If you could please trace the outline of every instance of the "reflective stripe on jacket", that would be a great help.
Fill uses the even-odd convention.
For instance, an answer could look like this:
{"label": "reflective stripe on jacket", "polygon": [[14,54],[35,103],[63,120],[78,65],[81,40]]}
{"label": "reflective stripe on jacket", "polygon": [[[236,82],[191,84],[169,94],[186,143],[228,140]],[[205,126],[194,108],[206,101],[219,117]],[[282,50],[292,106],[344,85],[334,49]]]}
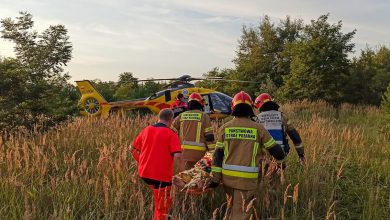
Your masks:
{"label": "reflective stripe on jacket", "polygon": [[206,135],[213,135],[213,130],[210,119],[208,115],[198,110],[191,110],[181,114],[177,117],[173,123],[172,129],[179,135],[182,145],[183,152],[182,159],[188,161],[197,161],[201,159],[204,155],[207,150],[214,149],[215,145],[214,136],[213,141],[209,142],[206,141]]}

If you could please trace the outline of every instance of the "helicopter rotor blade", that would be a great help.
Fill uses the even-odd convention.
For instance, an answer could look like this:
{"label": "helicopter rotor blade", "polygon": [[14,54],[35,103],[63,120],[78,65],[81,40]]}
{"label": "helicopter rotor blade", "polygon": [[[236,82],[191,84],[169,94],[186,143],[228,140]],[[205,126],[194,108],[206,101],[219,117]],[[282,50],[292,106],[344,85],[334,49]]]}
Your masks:
{"label": "helicopter rotor blade", "polygon": [[240,80],[232,80],[220,78],[210,78],[206,80],[215,81],[222,81],[231,82],[246,83],[256,84],[260,84],[261,82],[252,81]]}
{"label": "helicopter rotor blade", "polygon": [[202,78],[190,78],[189,81],[193,81],[206,80],[219,80],[224,78],[221,77],[206,77]]}
{"label": "helicopter rotor blade", "polygon": [[177,78],[167,78],[163,79],[148,79],[138,80],[134,80],[134,82],[144,82],[157,81],[172,80],[177,80]]}
{"label": "helicopter rotor blade", "polygon": [[207,77],[194,78],[188,75],[184,75],[178,78],[170,78],[150,79],[143,79],[139,80],[137,79],[129,81],[130,82],[134,83],[141,82],[147,82],[164,81],[168,81],[179,82],[188,83],[191,81],[199,81],[203,80],[216,81],[223,81],[230,82],[245,83],[256,84],[260,84],[260,82],[256,82],[252,81],[241,80],[225,79],[222,77],[215,76]]}

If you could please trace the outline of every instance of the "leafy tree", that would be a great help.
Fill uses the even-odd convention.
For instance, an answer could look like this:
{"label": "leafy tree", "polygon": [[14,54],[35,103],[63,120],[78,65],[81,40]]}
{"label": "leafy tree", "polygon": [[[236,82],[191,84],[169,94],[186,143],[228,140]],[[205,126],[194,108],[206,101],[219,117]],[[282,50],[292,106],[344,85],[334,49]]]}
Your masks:
{"label": "leafy tree", "polygon": [[18,60],[10,58],[0,58],[0,107],[0,130],[22,124],[25,118],[27,118],[28,114],[26,110],[27,104],[25,98],[28,94],[29,90],[26,86],[26,82],[28,78],[28,74],[21,66]]}
{"label": "leafy tree", "polygon": [[139,88],[137,80],[138,79],[133,76],[133,73],[129,72],[125,72],[121,74],[120,73],[118,84],[119,87],[115,92],[114,96],[116,100],[120,100],[131,99],[135,93],[133,92]]}
{"label": "leafy tree", "polygon": [[113,95],[113,96],[115,99],[116,100],[122,100],[131,99],[129,98],[135,89],[131,85],[127,84],[124,84],[118,88]]}
{"label": "leafy tree", "polygon": [[106,101],[110,102],[119,100],[117,98],[116,96],[115,98],[115,93],[119,87],[118,83],[111,81],[106,82],[98,79],[94,79],[93,82],[97,89],[106,100]]}
{"label": "leafy tree", "polygon": [[376,50],[369,48],[361,51],[360,57],[354,58],[352,64],[350,72],[348,75],[348,81],[345,86],[344,93],[344,97],[343,101],[356,104],[368,104],[379,105],[381,101],[382,95],[386,90],[386,86],[390,83],[390,51],[386,46],[382,46]]}
{"label": "leafy tree", "polygon": [[265,93],[272,94],[272,96],[274,99],[281,100],[278,98],[282,95],[280,95],[281,92],[278,86],[275,85],[274,81],[268,76],[265,80],[260,86],[260,90],[259,91],[256,95],[257,96],[261,94],[261,93]]}
{"label": "leafy tree", "polygon": [[125,84],[129,84],[134,88],[135,88],[139,85],[138,84],[136,80],[138,79],[133,76],[133,73],[129,72],[124,72],[120,74],[119,77],[118,85],[121,86]]}
{"label": "leafy tree", "polygon": [[125,72],[121,74],[120,73],[119,79],[116,90],[113,95],[113,97],[117,100],[134,99],[147,97],[163,89],[163,84],[158,83],[151,81],[146,82],[142,84],[138,84],[136,80],[138,79],[133,76],[133,73],[129,72]]}
{"label": "leafy tree", "polygon": [[270,78],[276,87],[280,87],[284,85],[284,78],[291,73],[291,68],[290,70],[291,62],[292,58],[288,52],[288,48],[297,41],[301,39],[303,27],[303,21],[299,19],[292,20],[288,15],[285,20],[282,20],[277,28],[277,30],[279,37],[279,44],[281,44],[280,50],[277,54],[276,70],[275,77]]}
{"label": "leafy tree", "polygon": [[46,77],[62,77],[58,75],[63,72],[63,68],[71,59],[72,45],[69,41],[69,37],[67,34],[67,29],[62,25],[57,25],[51,26],[40,34],[36,31],[32,30],[34,23],[32,19],[32,15],[26,12],[21,12],[20,17],[16,17],[16,21],[11,18],[8,18],[1,20],[2,30],[1,29],[2,38],[12,41],[15,45],[14,50],[15,48],[16,57],[21,63],[25,67],[32,73],[31,80],[39,80]]}
{"label": "leafy tree", "polygon": [[302,28],[302,20],[292,20],[287,16],[285,20],[281,20],[278,26],[275,25],[268,16],[264,16],[257,28],[243,26],[243,31],[236,54],[234,61],[236,65],[236,71],[232,72],[231,79],[246,80],[260,82],[258,85],[254,84],[248,84],[233,83],[229,90],[234,91],[238,91],[244,86],[249,93],[253,95],[260,92],[260,85],[269,82],[278,87],[283,85],[283,76],[289,73],[290,59],[283,52],[288,44],[295,41],[300,35]]}
{"label": "leafy tree", "polygon": [[[231,93],[228,88],[228,84],[226,81],[210,80],[205,79],[196,83],[196,86],[206,88],[214,89],[227,94]],[[230,77],[232,75],[234,70],[230,69],[223,69],[221,70],[217,67],[202,75],[205,78],[219,77],[223,79],[229,79],[229,75]]]}
{"label": "leafy tree", "polygon": [[[51,26],[40,34],[32,28],[34,23],[32,19],[32,15],[26,12],[21,12],[19,17],[14,20],[10,18],[0,20],[1,28],[1,37],[14,43],[14,47],[16,59],[6,58],[1,61],[3,88],[8,88],[7,91],[3,89],[0,98],[2,102],[7,107],[2,110],[2,114],[9,115],[0,119],[3,124],[2,129],[6,126],[14,126],[21,125],[29,127],[40,120],[44,121],[51,124],[64,119],[70,114],[75,112],[77,103],[77,93],[74,87],[67,82],[69,75],[63,73],[63,67],[71,60],[72,46],[68,37],[66,28],[62,25]],[[12,123],[6,119],[12,117]]]}
{"label": "leafy tree", "polygon": [[369,48],[362,51],[360,57],[353,59],[350,71],[348,75],[348,81],[343,89],[344,95],[343,101],[356,104],[375,104],[375,97],[373,85],[374,84],[373,79],[375,75],[376,71],[374,64],[374,60],[375,52]]}
{"label": "leafy tree", "polygon": [[334,104],[339,104],[343,96],[342,91],[343,87],[347,81],[347,75],[350,64],[348,54],[353,51],[354,45],[351,41],[355,33],[355,30],[345,34],[341,32],[342,26],[341,20],[335,24],[328,23],[329,14],[320,16],[317,20],[312,20],[311,23],[305,26],[300,40],[289,45],[288,53],[291,57],[291,75],[285,76],[285,84],[283,87],[283,96],[288,99],[304,99],[315,100],[322,99]]}
{"label": "leafy tree", "polygon": [[165,84],[158,83],[153,81],[149,81],[139,85],[135,88],[131,90],[130,90],[127,96],[127,99],[131,99],[146,98],[163,89]]}
{"label": "leafy tree", "polygon": [[163,89],[164,86],[165,85],[157,82],[152,81],[148,81],[147,83],[146,81],[142,87],[144,88],[145,94],[144,92],[143,96],[144,98],[146,93],[148,97],[150,95],[151,95]]}
{"label": "leafy tree", "polygon": [[375,98],[376,102],[373,104],[379,104],[381,96],[381,94],[385,93],[388,86],[390,82],[390,51],[389,47],[381,46],[377,52],[374,57],[374,63],[376,71],[375,75],[373,77],[374,86],[373,84],[375,94],[376,94]]}

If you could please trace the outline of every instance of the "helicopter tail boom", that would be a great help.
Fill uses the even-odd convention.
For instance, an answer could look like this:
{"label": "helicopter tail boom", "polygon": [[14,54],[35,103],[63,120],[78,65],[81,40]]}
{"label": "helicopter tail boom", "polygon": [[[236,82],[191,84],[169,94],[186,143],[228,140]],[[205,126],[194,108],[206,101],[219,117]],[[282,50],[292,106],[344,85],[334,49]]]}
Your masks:
{"label": "helicopter tail boom", "polygon": [[79,107],[81,111],[81,114],[86,115],[93,116],[102,115],[108,115],[109,111],[111,107],[106,100],[98,91],[94,86],[89,80],[85,80],[81,81],[76,81],[77,86],[82,96],[79,102]]}

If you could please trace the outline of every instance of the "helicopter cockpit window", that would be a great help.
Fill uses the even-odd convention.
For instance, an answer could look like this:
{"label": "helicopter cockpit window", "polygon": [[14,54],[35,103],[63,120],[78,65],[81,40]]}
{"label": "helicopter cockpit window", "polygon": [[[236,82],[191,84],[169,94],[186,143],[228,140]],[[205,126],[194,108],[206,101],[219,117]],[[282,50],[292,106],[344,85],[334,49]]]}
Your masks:
{"label": "helicopter cockpit window", "polygon": [[229,114],[231,110],[231,106],[232,98],[222,93],[211,93],[210,95],[212,102],[213,108],[214,110],[222,113]]}
{"label": "helicopter cockpit window", "polygon": [[165,90],[161,91],[160,91],[152,95],[148,98],[146,99],[148,100],[152,100],[157,98],[163,95],[164,95],[165,91]]}

